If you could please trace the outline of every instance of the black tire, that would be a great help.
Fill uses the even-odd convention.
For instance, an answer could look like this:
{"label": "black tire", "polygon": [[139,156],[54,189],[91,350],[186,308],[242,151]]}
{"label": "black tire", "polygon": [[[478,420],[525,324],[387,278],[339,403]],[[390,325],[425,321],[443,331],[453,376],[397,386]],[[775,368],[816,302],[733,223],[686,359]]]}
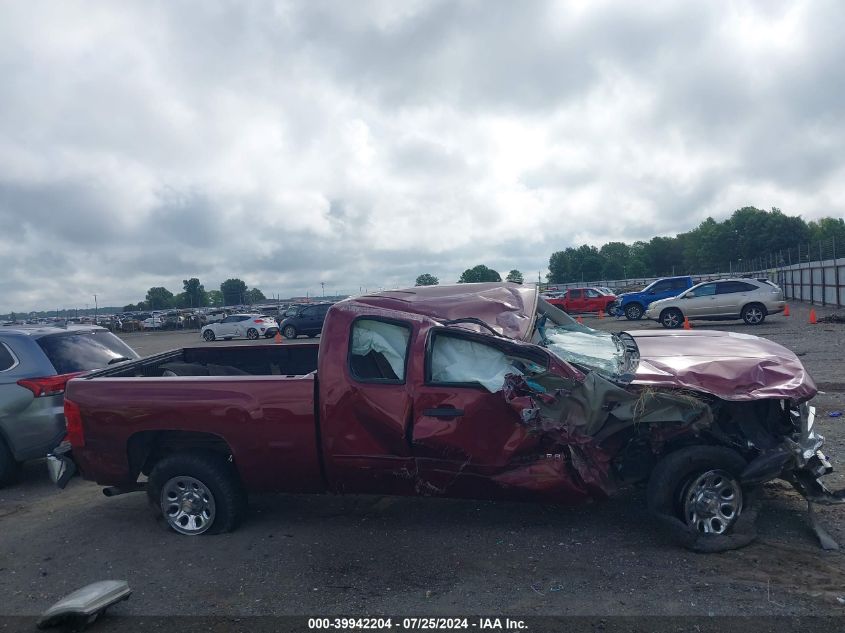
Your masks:
{"label": "black tire", "polygon": [[639,304],[635,303],[631,303],[625,307],[624,311],[625,315],[628,320],[637,320],[641,319],[644,313],[643,307]]}
{"label": "black tire", "polygon": [[679,328],[683,325],[684,319],[683,313],[678,308],[669,308],[661,312],[659,319],[660,323],[666,328],[673,329]]}
{"label": "black tire", "polygon": [[291,325],[287,325],[289,326],[285,326],[282,332],[285,337],[289,339],[294,339],[298,337],[298,333],[295,327]]}
{"label": "black tire", "polygon": [[12,483],[16,480],[20,470],[20,465],[15,459],[4,440],[0,437],[0,488]]}
{"label": "black tire", "polygon": [[[717,551],[745,545],[754,538],[752,512],[748,512],[748,517],[741,516],[749,501],[751,489],[743,489],[740,484],[740,476],[747,464],[739,454],[729,448],[713,446],[693,446],[679,449],[667,455],[653,469],[647,488],[647,503],[650,511],[672,526],[676,539],[684,545],[698,551]],[[731,496],[723,496],[723,488],[713,499],[714,508],[718,507],[719,516],[708,518],[688,513],[693,504],[689,502],[695,492],[691,487],[709,476],[715,481],[722,479]],[[751,520],[751,526],[743,526],[744,530],[752,530],[747,539],[742,535],[732,538],[732,531],[739,526],[743,518]],[[726,521],[724,514],[730,517]]]}
{"label": "black tire", "polygon": [[215,336],[214,332],[212,330],[208,329],[203,332],[203,339],[208,342],[210,342],[214,341],[216,337]]}
{"label": "black tire", "polygon": [[247,338],[250,340],[257,340],[259,337],[259,333],[257,329],[253,328],[249,328],[247,331]]}
{"label": "black tire", "polygon": [[742,320],[748,325],[759,325],[763,323],[767,315],[767,311],[764,305],[757,303],[753,303],[747,305],[742,308],[741,315]]}
{"label": "black tire", "polygon": [[[170,455],[163,458],[154,466],[149,476],[147,490],[148,498],[154,514],[167,528],[182,534],[195,535],[229,532],[235,529],[245,514],[247,496],[231,463],[222,455],[198,452],[184,452]],[[199,529],[192,532],[180,530],[175,524],[175,520],[168,517],[164,512],[162,493],[171,481],[177,481],[184,477],[198,481],[210,494],[214,509],[212,518]]]}

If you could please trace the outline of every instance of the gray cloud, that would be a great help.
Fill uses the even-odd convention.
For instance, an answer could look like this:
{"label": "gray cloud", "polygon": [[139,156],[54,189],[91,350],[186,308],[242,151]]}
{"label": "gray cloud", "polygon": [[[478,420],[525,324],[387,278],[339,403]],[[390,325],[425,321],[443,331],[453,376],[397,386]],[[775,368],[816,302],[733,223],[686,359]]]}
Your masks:
{"label": "gray cloud", "polygon": [[840,75],[845,7],[836,1],[706,4],[477,0],[309,2],[211,0],[207,2],[51,3],[4,4],[0,13],[0,232],[0,311],[84,305],[95,291],[109,305],[136,302],[152,284],[179,291],[182,279],[197,275],[209,289],[234,275],[273,294],[316,293],[321,283],[341,292],[409,285],[423,271],[454,282],[463,270],[481,262],[504,273],[515,267],[533,280],[552,252],[581,242],[632,241],[689,229],[709,215],[720,218],[741,206],[779,207],[807,218],[841,214],[845,94]]}

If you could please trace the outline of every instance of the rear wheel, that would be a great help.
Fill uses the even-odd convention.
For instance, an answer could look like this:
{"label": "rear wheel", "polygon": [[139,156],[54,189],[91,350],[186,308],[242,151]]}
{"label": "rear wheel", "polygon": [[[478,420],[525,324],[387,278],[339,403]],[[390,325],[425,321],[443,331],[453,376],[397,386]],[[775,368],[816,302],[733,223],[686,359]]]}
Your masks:
{"label": "rear wheel", "polygon": [[181,534],[190,536],[232,531],[242,518],[246,507],[246,495],[238,479],[233,466],[221,455],[201,453],[178,453],[166,457],[157,463],[150,474],[147,490],[149,500],[154,513],[171,529]]}
{"label": "rear wheel", "polygon": [[287,325],[283,330],[283,334],[286,338],[291,339],[295,339],[298,335],[295,327],[291,325]]}
{"label": "rear wheel", "polygon": [[680,327],[683,323],[683,315],[679,309],[675,308],[670,308],[662,312],[660,316],[660,322],[664,327],[672,329]]}
{"label": "rear wheel", "polygon": [[215,335],[213,331],[214,330],[208,329],[203,332],[203,336],[204,340],[210,342],[215,340]]}
{"label": "rear wheel", "polygon": [[257,340],[259,337],[259,333],[257,329],[253,328],[249,328],[247,331],[247,338],[251,340]]}
{"label": "rear wheel", "polygon": [[642,306],[635,303],[627,305],[624,311],[625,315],[628,320],[638,320],[642,317],[644,312]]}
{"label": "rear wheel", "polygon": [[759,325],[766,319],[766,310],[764,306],[755,302],[754,304],[750,304],[744,307],[741,312],[741,319],[748,325]]}

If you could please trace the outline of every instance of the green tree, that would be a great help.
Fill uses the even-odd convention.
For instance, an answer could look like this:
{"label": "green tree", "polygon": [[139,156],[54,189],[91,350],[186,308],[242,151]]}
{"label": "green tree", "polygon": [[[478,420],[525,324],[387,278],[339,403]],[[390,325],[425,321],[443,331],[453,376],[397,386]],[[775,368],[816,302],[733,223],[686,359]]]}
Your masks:
{"label": "green tree", "polygon": [[223,306],[223,295],[221,291],[217,290],[212,290],[207,292],[207,296],[209,305],[216,306]]}
{"label": "green tree", "polygon": [[520,271],[516,269],[512,269],[506,277],[506,281],[521,284],[524,282],[523,275]]}
{"label": "green tree", "polygon": [[415,286],[422,286],[439,285],[439,279],[435,276],[429,273],[425,273],[418,276],[415,282]]}
{"label": "green tree", "polygon": [[172,307],[174,298],[173,293],[163,287],[151,287],[146,294],[146,301],[151,310],[160,310]]}
{"label": "green tree", "polygon": [[556,251],[550,256],[549,265],[549,272],[546,279],[550,283],[566,283],[573,280],[574,275],[573,270],[574,268],[575,248],[569,247],[562,251]]}
{"label": "green tree", "polygon": [[245,295],[246,300],[250,305],[266,301],[266,297],[259,288],[254,288],[247,291]]}
{"label": "green tree", "polygon": [[187,299],[188,307],[202,307],[208,305],[208,297],[203,285],[198,278],[191,278],[183,281],[183,285],[184,293]]}
{"label": "green tree", "polygon": [[236,278],[231,278],[223,282],[220,287],[220,291],[223,296],[223,304],[229,306],[243,303],[246,298],[246,294],[248,290],[246,283],[240,279]]}
{"label": "green tree", "polygon": [[470,269],[465,270],[458,281],[458,283],[496,282],[501,282],[501,278],[498,272],[489,268],[484,265],[478,265]]}
{"label": "green tree", "polygon": [[627,273],[627,269],[630,251],[629,246],[621,242],[610,242],[603,245],[599,250],[599,254],[603,261],[601,277],[604,279],[619,279],[624,277]]}

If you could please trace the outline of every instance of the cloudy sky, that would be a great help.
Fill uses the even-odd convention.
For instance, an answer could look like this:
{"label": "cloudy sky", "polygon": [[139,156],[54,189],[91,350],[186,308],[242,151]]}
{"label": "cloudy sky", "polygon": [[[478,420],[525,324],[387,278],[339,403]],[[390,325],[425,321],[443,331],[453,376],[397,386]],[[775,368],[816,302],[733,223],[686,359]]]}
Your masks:
{"label": "cloudy sky", "polygon": [[154,284],[180,292],[182,279],[197,275],[209,290],[231,275],[281,296],[327,292],[409,286],[424,271],[452,283],[464,269],[483,262],[503,273],[515,267],[533,279],[546,272],[550,253],[570,245],[642,239],[689,229],[709,215],[723,219],[739,206],[777,207],[807,219],[844,213],[845,177],[845,3],[831,2],[679,2],[366,0],[94,2],[0,1],[0,311],[85,306],[96,292],[101,306],[136,302]]}

